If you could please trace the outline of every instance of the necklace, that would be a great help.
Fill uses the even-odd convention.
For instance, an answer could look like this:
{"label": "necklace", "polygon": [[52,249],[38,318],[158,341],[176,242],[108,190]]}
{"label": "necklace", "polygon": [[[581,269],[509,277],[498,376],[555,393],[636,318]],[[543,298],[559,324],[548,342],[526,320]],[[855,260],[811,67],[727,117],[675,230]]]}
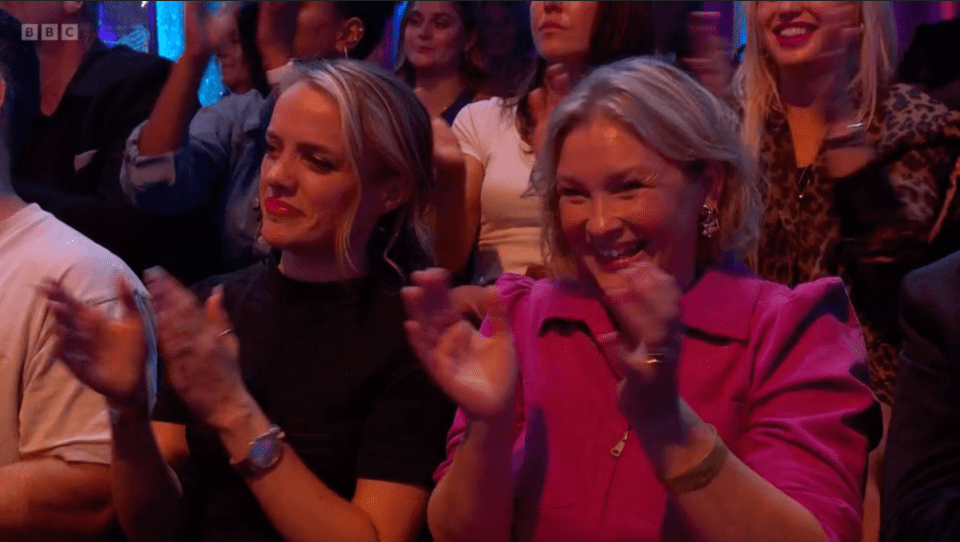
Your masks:
{"label": "necklace", "polygon": [[806,194],[806,192],[812,180],[813,174],[813,165],[812,163],[802,168],[798,181],[799,196],[798,199],[803,200]]}

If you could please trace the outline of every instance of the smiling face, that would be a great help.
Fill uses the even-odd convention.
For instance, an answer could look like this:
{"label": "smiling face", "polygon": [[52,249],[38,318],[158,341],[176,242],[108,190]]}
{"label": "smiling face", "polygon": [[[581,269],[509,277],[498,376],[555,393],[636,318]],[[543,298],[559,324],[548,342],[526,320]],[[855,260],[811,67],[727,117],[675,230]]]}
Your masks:
{"label": "smiling face", "polygon": [[[331,98],[301,81],[282,94],[276,105],[266,134],[267,151],[262,163],[259,194],[263,216],[262,235],[269,245],[281,250],[329,257],[333,262],[337,256],[337,240],[343,228],[350,228],[351,259],[358,265],[377,217],[384,212],[381,189],[361,187],[361,180],[350,162],[338,106]],[[352,223],[348,223],[349,210],[356,208]]]}
{"label": "smiling face", "polygon": [[[778,1],[759,1],[756,7],[756,23],[761,34],[763,46],[777,65],[782,67],[806,64],[817,59],[828,50],[830,38],[826,24],[830,11],[847,4],[855,4],[855,2],[819,1],[782,2]],[[856,24],[854,20],[849,24]]]}
{"label": "smiling face", "polygon": [[549,63],[558,63],[585,64],[589,56],[591,35],[598,8],[597,1],[534,1],[530,3],[531,29],[538,54]]}
{"label": "smiling face", "polygon": [[618,123],[600,117],[572,128],[561,145],[556,172],[556,188],[559,198],[559,220],[567,245],[584,273],[602,286],[615,279],[616,273],[639,261],[650,261],[672,275],[681,286],[689,284],[695,275],[699,210],[707,199],[708,185],[701,180],[692,178],[681,168],[644,143]]}
{"label": "smiling face", "polygon": [[430,69],[446,71],[456,71],[463,55],[469,45],[469,39],[463,22],[453,2],[442,2],[428,1],[414,3],[408,16],[404,30],[404,52],[411,65],[417,69]]}

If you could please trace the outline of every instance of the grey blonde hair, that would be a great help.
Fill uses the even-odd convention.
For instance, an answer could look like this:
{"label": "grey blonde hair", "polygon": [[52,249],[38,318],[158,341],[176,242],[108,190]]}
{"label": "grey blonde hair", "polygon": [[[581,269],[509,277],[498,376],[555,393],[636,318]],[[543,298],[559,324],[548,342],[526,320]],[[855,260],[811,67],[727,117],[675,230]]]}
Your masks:
{"label": "grey blonde hair", "polygon": [[598,68],[580,83],[554,111],[548,123],[546,140],[532,177],[533,190],[540,196],[544,212],[543,246],[548,269],[553,276],[576,276],[578,266],[565,238],[560,224],[559,195],[556,186],[556,171],[565,138],[575,128],[599,119],[615,122],[665,157],[692,175],[699,175],[711,162],[721,165],[724,172],[723,186],[718,205],[719,232],[710,239],[701,237],[697,249],[699,263],[719,258],[723,252],[730,251],[749,259],[758,243],[762,203],[753,161],[749,159],[739,137],[739,124],[733,111],[688,75],[669,64],[651,57],[639,57],[620,61]]}
{"label": "grey blonde hair", "polygon": [[404,283],[410,273],[432,263],[430,234],[424,218],[434,183],[432,162],[433,142],[429,115],[411,89],[400,79],[371,63],[348,59],[324,61],[297,62],[280,83],[281,93],[298,82],[304,82],[313,89],[331,98],[339,109],[349,165],[361,179],[356,196],[343,214],[343,221],[337,232],[336,249],[341,269],[357,271],[356,262],[351,261],[351,233],[363,185],[375,186],[388,179],[401,178],[408,199],[396,209],[380,217],[366,251],[372,273],[385,262]]}
{"label": "grey blonde hair", "polygon": [[[856,119],[860,122],[869,123],[877,106],[881,90],[892,81],[895,71],[895,57],[897,53],[897,35],[891,1],[870,1],[866,2],[856,2],[859,22],[862,30],[859,49],[859,65],[849,87],[852,94],[859,97]],[[778,88],[777,66],[772,58],[764,50],[763,30],[758,22],[757,1],[745,1],[747,37],[743,60],[734,77],[734,92],[743,108],[743,137],[746,145],[753,157],[758,157],[766,119],[770,109],[782,109]]]}

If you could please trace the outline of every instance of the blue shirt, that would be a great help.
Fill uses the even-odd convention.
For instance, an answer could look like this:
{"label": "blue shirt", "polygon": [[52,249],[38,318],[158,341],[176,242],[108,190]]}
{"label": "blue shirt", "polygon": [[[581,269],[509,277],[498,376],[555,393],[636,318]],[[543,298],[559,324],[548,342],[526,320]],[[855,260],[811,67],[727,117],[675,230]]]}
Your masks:
{"label": "blue shirt", "polygon": [[193,210],[212,201],[217,201],[217,221],[222,238],[223,259],[227,269],[237,269],[246,266],[266,253],[268,249],[258,238],[260,223],[258,195],[259,168],[264,152],[263,136],[276,100],[264,98],[256,89],[243,94],[231,94],[211,105],[200,109],[191,121],[187,143],[176,151],[154,156],[141,156],[138,144],[145,122],[134,129],[127,141],[120,179],[125,194],[138,206],[165,216],[175,215]]}

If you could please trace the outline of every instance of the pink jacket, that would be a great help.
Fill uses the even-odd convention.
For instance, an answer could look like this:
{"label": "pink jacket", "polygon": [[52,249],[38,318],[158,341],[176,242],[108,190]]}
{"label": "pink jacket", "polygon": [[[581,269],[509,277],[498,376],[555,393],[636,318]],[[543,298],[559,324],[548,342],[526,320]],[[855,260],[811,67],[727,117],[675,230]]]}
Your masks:
{"label": "pink jacket", "polygon": [[[880,433],[879,409],[869,389],[864,341],[842,282],[834,277],[790,288],[761,279],[731,257],[708,272],[681,299],[681,319],[686,328],[679,361],[679,395],[707,422],[715,425],[730,450],[756,472],[809,510],[820,522],[830,541],[860,541],[867,452]],[[510,315],[521,376],[513,464],[515,495],[514,529],[516,540],[551,542],[606,542],[692,540],[631,430],[618,458],[612,451],[630,427],[616,407],[617,375],[595,338],[614,329],[600,303],[554,281],[503,274],[497,283]],[[434,476],[439,481],[451,463],[466,426],[464,413],[459,410],[448,438],[448,457]]]}

